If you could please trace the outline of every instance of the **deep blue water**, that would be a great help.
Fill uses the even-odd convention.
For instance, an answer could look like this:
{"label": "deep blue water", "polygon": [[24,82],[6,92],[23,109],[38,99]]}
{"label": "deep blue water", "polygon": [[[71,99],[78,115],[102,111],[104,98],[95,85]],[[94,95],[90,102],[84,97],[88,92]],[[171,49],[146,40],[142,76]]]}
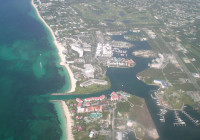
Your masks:
{"label": "deep blue water", "polygon": [[[65,80],[66,77],[62,76],[64,72],[61,67],[57,66],[59,60],[55,48],[52,44],[52,40],[47,31],[37,18],[31,5],[29,0],[0,0],[0,139],[3,140],[9,139],[22,140],[37,140],[48,139],[55,140],[60,138],[62,132],[60,128],[59,123],[54,106],[45,98],[48,93],[55,92],[62,88],[66,81]],[[40,65],[41,62],[42,68]]]}

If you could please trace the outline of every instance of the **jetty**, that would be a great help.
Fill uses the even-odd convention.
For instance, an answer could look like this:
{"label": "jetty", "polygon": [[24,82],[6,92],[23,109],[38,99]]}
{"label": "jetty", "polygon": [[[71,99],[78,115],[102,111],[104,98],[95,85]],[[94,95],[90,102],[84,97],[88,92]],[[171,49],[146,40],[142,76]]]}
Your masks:
{"label": "jetty", "polygon": [[65,93],[51,93],[51,95],[68,95]]}
{"label": "jetty", "polygon": [[167,112],[167,110],[165,109],[160,109],[160,113],[156,115],[159,115],[160,116],[160,120],[161,122],[165,122],[165,116],[164,116]]}
{"label": "jetty", "polygon": [[186,111],[182,110],[182,113],[189,119],[197,126],[200,125],[199,120],[197,120],[190,116]]}
{"label": "jetty", "polygon": [[151,94],[152,99],[157,99],[156,96],[154,96]]}
{"label": "jetty", "polygon": [[186,126],[186,124],[180,117],[177,111],[174,111],[175,115],[175,122],[173,123],[175,127],[176,126]]}

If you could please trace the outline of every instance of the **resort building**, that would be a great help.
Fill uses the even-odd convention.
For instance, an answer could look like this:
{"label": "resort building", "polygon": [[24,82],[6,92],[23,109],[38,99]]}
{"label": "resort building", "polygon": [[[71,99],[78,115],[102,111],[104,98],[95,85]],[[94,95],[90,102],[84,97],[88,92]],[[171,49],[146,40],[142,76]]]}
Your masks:
{"label": "resort building", "polygon": [[86,69],[83,69],[83,73],[86,77],[90,78],[94,78],[94,70],[95,72],[93,65],[89,64],[84,64],[84,68]]}
{"label": "resort building", "polygon": [[163,88],[168,88],[169,87],[167,83],[166,83],[162,80],[154,80],[154,83],[159,85]]}
{"label": "resort building", "polygon": [[113,53],[112,52],[112,46],[111,45],[107,43],[108,44],[99,43],[97,44],[96,53],[96,57],[100,56],[101,57],[112,57]]}
{"label": "resort building", "polygon": [[162,54],[158,54],[159,57],[155,59],[152,60],[152,64],[150,64],[150,67],[154,68],[159,69],[163,67],[165,62],[164,60],[164,56]]}
{"label": "resort building", "polygon": [[106,85],[108,85],[108,82],[104,80],[95,79],[91,79],[89,80],[84,82],[79,85],[82,87],[87,87],[93,84]]}
{"label": "resort building", "polygon": [[77,111],[77,113],[84,113],[85,112],[85,108],[78,108]]}
{"label": "resort building", "polygon": [[85,41],[83,44],[82,42],[83,50],[86,52],[91,52],[91,45],[86,43]]}
{"label": "resort building", "polygon": [[77,108],[81,108],[82,104],[82,102],[79,102],[77,106]]}
{"label": "resort building", "polygon": [[81,44],[75,43],[74,43],[70,45],[72,49],[72,50],[76,51],[79,55],[79,57],[83,57],[83,48],[79,45]]}
{"label": "resort building", "polygon": [[105,99],[105,95],[101,95],[100,97],[92,97],[84,99],[86,102],[94,101],[101,100]]}
{"label": "resort building", "polygon": [[112,92],[111,95],[111,101],[114,101],[119,100],[119,97],[117,93],[116,92]]}
{"label": "resort building", "polygon": [[80,98],[76,98],[76,100],[78,103],[83,102]]}
{"label": "resort building", "polygon": [[117,92],[116,93],[126,97],[130,97],[130,94],[124,93],[126,92],[119,91]]}

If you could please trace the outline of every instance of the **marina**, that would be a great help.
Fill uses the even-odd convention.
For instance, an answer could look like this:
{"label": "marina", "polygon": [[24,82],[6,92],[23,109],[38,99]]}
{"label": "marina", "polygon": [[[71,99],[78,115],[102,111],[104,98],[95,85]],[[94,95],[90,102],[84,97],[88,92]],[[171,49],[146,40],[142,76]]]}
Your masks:
{"label": "marina", "polygon": [[160,119],[158,119],[162,122],[165,122],[165,115],[167,112],[167,110],[165,109],[160,109],[160,113],[158,114],[160,117]]}
{"label": "marina", "polygon": [[186,124],[180,117],[177,111],[174,111],[175,117],[175,122],[173,123],[175,127],[176,126],[186,126]]}
{"label": "marina", "polygon": [[152,99],[155,99],[156,101],[157,98],[151,94]]}
{"label": "marina", "polygon": [[186,111],[182,110],[181,112],[190,120],[197,126],[200,125],[199,120],[197,120],[190,116]]}
{"label": "marina", "polygon": [[117,56],[126,57],[128,56],[127,51],[126,49],[113,48],[113,53],[117,55]]}

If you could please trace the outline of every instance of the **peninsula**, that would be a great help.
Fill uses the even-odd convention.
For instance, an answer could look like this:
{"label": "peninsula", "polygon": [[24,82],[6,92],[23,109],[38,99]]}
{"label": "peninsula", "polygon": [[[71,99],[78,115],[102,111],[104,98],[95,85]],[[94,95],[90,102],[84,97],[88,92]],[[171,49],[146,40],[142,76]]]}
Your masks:
{"label": "peninsula", "polygon": [[84,139],[84,140],[93,138],[98,139],[126,139],[128,133],[133,133],[137,139],[141,139],[145,140],[152,139],[158,139],[159,136],[153,121],[146,105],[144,99],[138,97],[127,93],[122,91],[115,92],[113,91],[107,98],[104,94],[98,97],[93,97],[82,99],[77,97],[76,100],[67,100],[65,101],[68,106],[74,122],[74,125],[72,129],[74,136],[75,140],[80,140]]}

